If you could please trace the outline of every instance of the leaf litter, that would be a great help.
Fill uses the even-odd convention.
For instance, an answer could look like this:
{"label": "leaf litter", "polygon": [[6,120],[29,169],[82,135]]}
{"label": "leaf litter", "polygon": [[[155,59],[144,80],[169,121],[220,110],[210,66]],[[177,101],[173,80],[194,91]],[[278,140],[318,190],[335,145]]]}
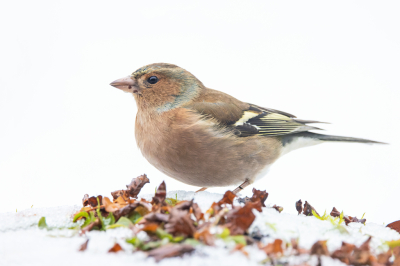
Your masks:
{"label": "leaf litter", "polygon": [[[79,224],[80,234],[84,235],[88,232],[94,230],[106,231],[119,227],[123,227],[132,230],[134,237],[125,239],[126,243],[131,244],[136,252],[144,252],[158,262],[165,258],[175,257],[196,252],[196,248],[200,245],[214,246],[216,241],[220,239],[227,243],[235,243],[230,252],[240,252],[248,257],[246,246],[250,245],[258,247],[266,255],[266,259],[259,263],[271,265],[287,264],[287,257],[307,255],[314,255],[318,257],[318,264],[321,265],[321,256],[327,256],[339,260],[347,265],[400,266],[400,240],[386,242],[390,250],[376,255],[371,252],[369,246],[371,236],[360,247],[344,242],[340,248],[330,253],[327,248],[326,240],[321,240],[314,243],[310,249],[304,249],[299,247],[297,239],[291,239],[290,242],[277,238],[265,245],[263,239],[268,238],[256,227],[249,233],[249,229],[256,217],[253,211],[262,212],[269,193],[253,188],[253,197],[238,198],[233,192],[228,190],[218,202],[214,202],[204,214],[193,200],[181,200],[166,197],[167,193],[165,181],[159,185],[152,200],[138,199],[138,195],[145,184],[151,183],[145,174],[131,180],[130,184],[124,189],[111,192],[112,199],[100,195],[96,197],[85,194],[82,200],[82,209],[73,216],[73,223],[82,220]],[[313,216],[321,220],[328,220],[338,229],[342,232],[347,232],[344,226],[354,222],[365,224],[367,220],[345,215],[334,207],[329,215],[325,213],[321,216],[306,200],[303,207],[301,199],[294,204],[299,215]],[[124,252],[123,248],[117,242],[109,249],[108,253]],[[45,217],[41,217],[37,226],[41,229],[51,230],[46,223]],[[400,220],[386,226],[400,233]],[[90,243],[88,238],[77,250],[85,251]],[[149,237],[144,240],[137,235],[143,231]],[[274,204],[273,208],[280,213],[284,209]],[[243,205],[234,205],[235,199],[238,203]],[[302,265],[308,265],[308,261],[304,261]]]}

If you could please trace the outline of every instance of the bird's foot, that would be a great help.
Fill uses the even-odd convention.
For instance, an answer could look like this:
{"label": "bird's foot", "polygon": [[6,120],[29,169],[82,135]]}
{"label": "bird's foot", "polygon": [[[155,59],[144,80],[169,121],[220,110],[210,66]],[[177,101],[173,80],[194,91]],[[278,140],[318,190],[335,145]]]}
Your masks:
{"label": "bird's foot", "polygon": [[233,193],[237,195],[239,192],[249,185],[250,185],[250,183],[248,179],[245,180],[247,181],[245,181],[234,190],[233,189]]}
{"label": "bird's foot", "polygon": [[196,191],[195,193],[202,192],[200,191],[204,191],[208,188],[206,187],[202,187],[202,188]]}

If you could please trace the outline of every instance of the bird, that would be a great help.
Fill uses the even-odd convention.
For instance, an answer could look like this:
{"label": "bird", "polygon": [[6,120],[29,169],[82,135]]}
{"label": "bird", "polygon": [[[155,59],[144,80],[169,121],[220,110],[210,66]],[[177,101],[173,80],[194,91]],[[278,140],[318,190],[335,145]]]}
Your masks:
{"label": "bird", "polygon": [[223,92],[205,87],[201,81],[188,71],[175,65],[166,63],[155,63],[141,67],[128,76],[113,81],[110,85],[133,95],[138,109],[135,124],[135,134],[136,142],[143,156],[155,167],[168,176],[187,184],[200,187],[199,192],[211,187],[238,186],[233,192],[237,194],[243,189],[266,175],[272,165],[279,158],[293,150],[326,142],[386,143],[366,139],[319,134],[310,131],[321,129],[310,125],[321,121],[303,120],[289,113],[241,101]]}

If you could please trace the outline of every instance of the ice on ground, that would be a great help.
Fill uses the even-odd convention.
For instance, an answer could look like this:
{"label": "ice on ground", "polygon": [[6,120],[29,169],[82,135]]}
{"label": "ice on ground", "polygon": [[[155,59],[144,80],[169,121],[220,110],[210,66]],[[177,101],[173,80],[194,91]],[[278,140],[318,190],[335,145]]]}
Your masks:
{"label": "ice on ground", "polygon": [[[152,258],[148,258],[144,252],[133,252],[133,247],[124,240],[132,236],[132,231],[124,228],[118,228],[106,231],[91,231],[85,236],[79,236],[78,231],[66,229],[73,225],[72,220],[73,214],[80,210],[81,206],[63,206],[38,209],[34,208],[14,213],[0,213],[0,265],[38,265],[42,266],[53,265],[116,265],[120,266],[129,265],[163,266],[170,265],[220,265],[257,265],[266,258],[265,254],[256,247],[248,246],[244,249],[250,254],[248,258],[240,252],[232,252],[230,246],[221,240],[216,241],[216,247],[199,246],[192,255],[184,255],[184,257],[165,259],[158,263]],[[266,207],[261,214],[255,211],[256,219],[251,227],[250,231],[257,229],[269,237],[264,238],[264,242],[271,242],[277,238],[288,241],[293,238],[298,238],[301,248],[309,248],[318,240],[327,240],[328,248],[331,252],[340,246],[342,241],[359,245],[365,241],[369,236],[373,236],[370,246],[373,251],[379,253],[387,249],[385,241],[396,240],[400,239],[400,234],[384,226],[368,222],[364,225],[359,223],[352,223],[344,227],[347,232],[338,230],[330,221],[322,221],[317,218],[278,212],[274,209]],[[169,191],[166,196],[183,200],[193,200],[198,204],[204,213],[214,201],[218,201],[222,198],[222,194],[210,193],[206,191],[197,193],[184,191]],[[307,260],[310,265],[317,265],[316,257],[306,255],[302,257],[291,257],[286,260],[291,265],[299,264]],[[41,230],[37,228],[38,221],[42,216],[46,217],[46,222],[52,230]],[[339,261],[323,256],[322,261],[323,266],[332,265],[345,265]],[[119,243],[125,251],[115,254],[106,253],[115,243]],[[77,251],[83,242],[90,238],[87,250],[83,252]],[[149,201],[153,195],[140,195]],[[138,237],[147,237],[142,231],[143,235]]]}

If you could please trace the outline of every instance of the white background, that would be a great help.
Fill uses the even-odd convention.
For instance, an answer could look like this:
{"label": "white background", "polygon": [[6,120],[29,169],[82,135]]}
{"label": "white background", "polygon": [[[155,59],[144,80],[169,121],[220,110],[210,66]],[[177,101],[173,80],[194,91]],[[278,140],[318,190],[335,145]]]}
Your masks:
{"label": "white background", "polygon": [[[335,206],[349,215],[360,217],[365,211],[367,220],[383,224],[400,219],[398,201],[400,161],[399,96],[400,31],[399,6],[398,1],[274,1],[202,1],[44,1],[4,2],[0,8],[1,46],[0,55],[0,213],[34,207],[80,204],[84,193],[109,195],[110,191],[124,188],[132,178],[146,172],[152,183],[144,187],[144,193],[152,193],[161,180],[166,180],[168,190],[198,190],[161,174],[145,160],[136,146],[134,135],[135,103],[133,97],[108,85],[111,81],[129,74],[143,65],[158,62],[174,63],[190,71],[208,87],[226,92],[244,101],[292,113],[301,118],[331,122],[325,133],[366,138],[390,143],[390,145],[326,144],[298,150],[280,159],[265,178],[253,185],[259,189],[266,189],[270,194],[267,203],[282,205],[286,212],[295,213],[295,202],[300,199],[309,201],[320,213]],[[212,188],[212,192],[223,193],[227,188]],[[243,194],[252,194],[249,187]]]}

